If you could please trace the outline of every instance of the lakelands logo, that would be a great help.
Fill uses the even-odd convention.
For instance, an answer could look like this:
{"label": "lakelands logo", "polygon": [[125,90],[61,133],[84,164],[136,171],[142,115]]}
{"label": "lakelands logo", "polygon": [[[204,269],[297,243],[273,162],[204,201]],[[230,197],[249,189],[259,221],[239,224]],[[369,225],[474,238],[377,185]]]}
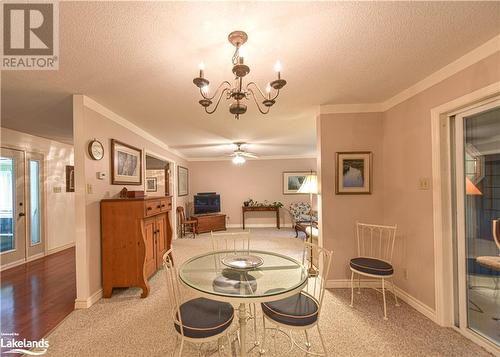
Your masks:
{"label": "lakelands logo", "polygon": [[3,352],[4,355],[8,353],[25,355],[36,356],[44,355],[47,352],[49,345],[48,341],[43,338],[41,340],[35,341],[24,339],[16,339],[20,336],[16,333],[1,333],[0,344],[1,349],[10,349]]}
{"label": "lakelands logo", "polygon": [[24,1],[3,1],[1,8],[3,24],[2,29],[3,33],[2,40],[2,70],[54,70],[58,69],[58,56],[59,48],[58,23],[59,18],[58,3],[54,1]]}

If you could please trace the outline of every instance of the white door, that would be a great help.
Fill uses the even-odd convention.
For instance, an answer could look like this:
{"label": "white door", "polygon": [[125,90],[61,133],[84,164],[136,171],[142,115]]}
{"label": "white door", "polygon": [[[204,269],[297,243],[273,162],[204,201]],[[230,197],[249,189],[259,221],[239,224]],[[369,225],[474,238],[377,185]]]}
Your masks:
{"label": "white door", "polygon": [[495,223],[500,217],[500,100],[496,100],[458,114],[452,120],[452,141],[455,147],[454,156],[454,188],[456,200],[455,205],[456,210],[454,243],[455,247],[455,294],[456,298],[455,325],[464,333],[493,347],[500,345],[500,270],[497,265],[500,261],[500,242],[496,242],[494,229]]}
{"label": "white door", "polygon": [[25,161],[24,152],[2,148],[0,159],[0,239],[1,265],[3,266],[26,260],[26,215],[25,192]]}
{"label": "white door", "polygon": [[26,152],[7,148],[1,148],[0,169],[0,253],[2,269],[19,264],[44,255],[45,251],[44,228],[44,158],[42,154]]}

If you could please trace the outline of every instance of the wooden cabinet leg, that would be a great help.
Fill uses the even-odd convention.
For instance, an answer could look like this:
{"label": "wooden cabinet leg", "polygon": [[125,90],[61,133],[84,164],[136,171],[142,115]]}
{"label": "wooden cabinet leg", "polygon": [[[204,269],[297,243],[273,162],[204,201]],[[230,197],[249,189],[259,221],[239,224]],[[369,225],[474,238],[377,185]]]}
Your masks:
{"label": "wooden cabinet leg", "polygon": [[145,282],[141,282],[140,287],[143,291],[141,295],[141,298],[146,298],[149,294],[150,290],[150,286],[148,281],[143,281]]}
{"label": "wooden cabinet leg", "polygon": [[113,290],[112,286],[103,286],[103,297],[106,298],[111,298],[112,294],[112,290]]}

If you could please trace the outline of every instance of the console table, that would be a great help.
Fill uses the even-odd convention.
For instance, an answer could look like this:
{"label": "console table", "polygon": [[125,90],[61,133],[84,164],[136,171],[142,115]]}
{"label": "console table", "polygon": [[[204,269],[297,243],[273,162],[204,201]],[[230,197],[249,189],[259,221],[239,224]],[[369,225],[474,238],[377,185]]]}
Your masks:
{"label": "console table", "polygon": [[279,207],[271,206],[242,206],[242,216],[243,220],[242,221],[243,229],[245,229],[245,213],[248,212],[257,212],[268,211],[275,212],[276,214],[276,225],[279,230],[280,228],[280,224]]}

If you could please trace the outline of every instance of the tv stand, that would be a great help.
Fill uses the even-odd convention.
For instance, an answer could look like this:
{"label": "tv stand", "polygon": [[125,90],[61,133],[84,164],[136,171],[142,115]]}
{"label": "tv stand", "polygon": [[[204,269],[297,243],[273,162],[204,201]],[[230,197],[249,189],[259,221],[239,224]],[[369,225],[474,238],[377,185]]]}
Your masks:
{"label": "tv stand", "polygon": [[205,214],[195,215],[191,217],[197,221],[197,233],[206,233],[212,231],[217,231],[226,230],[226,214],[214,213],[212,214]]}

